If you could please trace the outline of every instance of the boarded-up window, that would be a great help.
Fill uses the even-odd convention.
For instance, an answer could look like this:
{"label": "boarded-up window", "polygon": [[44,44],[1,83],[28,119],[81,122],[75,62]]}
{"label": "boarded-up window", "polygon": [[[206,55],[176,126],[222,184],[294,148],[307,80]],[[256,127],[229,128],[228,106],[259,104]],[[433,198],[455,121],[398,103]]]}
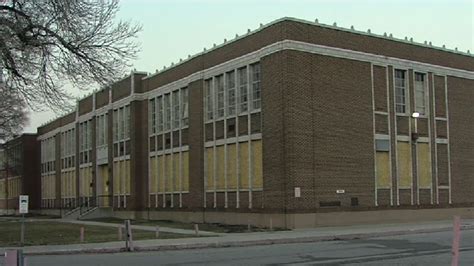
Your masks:
{"label": "boarded-up window", "polygon": [[173,161],[173,191],[176,192],[180,190],[181,180],[179,180],[180,169],[179,166],[180,162],[180,158],[179,153],[176,153],[172,155]]}
{"label": "boarded-up window", "polygon": [[239,144],[239,164],[240,162],[239,169],[240,177],[239,182],[240,180],[239,185],[240,189],[248,189],[249,187],[249,153],[248,144],[247,142],[243,142]]}
{"label": "boarded-up window", "polygon": [[158,192],[164,192],[165,190],[165,178],[163,173],[164,171],[164,156],[158,156],[157,161],[157,178],[158,188]]}
{"label": "boarded-up window", "polygon": [[236,189],[237,187],[237,180],[236,155],[237,157],[236,150],[236,146],[237,145],[233,144],[227,146],[228,150],[227,155],[227,177],[228,175],[227,185],[228,189]]}
{"label": "boarded-up window", "polygon": [[225,174],[224,170],[225,164],[224,145],[216,147],[216,187],[219,191],[225,189]]}
{"label": "boarded-up window", "polygon": [[213,170],[214,168],[213,159],[214,153],[213,148],[207,148],[206,151],[206,189],[209,190],[214,188]]}
{"label": "boarded-up window", "polygon": [[150,159],[150,171],[149,176],[150,180],[149,185],[150,186],[149,189],[150,193],[157,193],[157,166],[156,161],[157,163],[157,158],[153,157],[151,158]]}
{"label": "boarded-up window", "polygon": [[172,166],[171,155],[165,155],[165,173],[166,185],[165,183],[166,188],[166,192],[171,192],[173,188],[173,184],[172,169],[173,171]]}
{"label": "boarded-up window", "polygon": [[376,168],[377,178],[377,187],[380,188],[390,188],[391,186],[391,181],[390,166],[389,159],[390,161],[389,152],[383,151],[377,151],[376,154],[376,164],[377,170]]}
{"label": "boarded-up window", "polygon": [[263,188],[263,182],[262,151],[262,142],[263,141],[260,140],[256,141],[252,141],[251,145],[252,149],[252,164],[253,172],[252,170],[253,178],[252,183],[253,189],[258,189]]}
{"label": "boarded-up window", "polygon": [[182,155],[182,191],[189,191],[189,152],[183,152]]}
{"label": "boarded-up window", "polygon": [[418,151],[418,169],[419,187],[422,188],[431,188],[432,183],[431,170],[431,166],[430,153],[429,144],[427,143],[419,143],[417,153]]}
{"label": "boarded-up window", "polygon": [[411,158],[411,154],[410,143],[406,142],[399,141],[397,145],[398,168],[399,186],[401,188],[411,188],[412,186],[412,173]]}
{"label": "boarded-up window", "polygon": [[121,172],[119,167],[120,163],[121,162],[114,162],[113,166],[114,168],[113,185],[113,189],[114,195],[119,195],[120,193],[120,172]]}

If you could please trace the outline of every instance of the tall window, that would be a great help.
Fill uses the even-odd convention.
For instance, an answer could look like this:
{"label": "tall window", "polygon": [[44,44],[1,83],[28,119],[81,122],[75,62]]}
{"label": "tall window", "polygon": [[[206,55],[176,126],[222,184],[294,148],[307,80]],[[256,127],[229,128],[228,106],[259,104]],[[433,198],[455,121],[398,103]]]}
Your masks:
{"label": "tall window", "polygon": [[220,118],[224,116],[225,109],[224,108],[224,90],[223,75],[221,75],[216,77],[215,78],[215,85],[216,91],[215,89],[216,95],[217,105],[216,114],[216,118]]}
{"label": "tall window", "polygon": [[128,105],[124,107],[125,125],[125,138],[130,138],[130,130],[131,122],[130,109],[130,105]]}
{"label": "tall window", "polygon": [[426,93],[425,78],[425,74],[419,73],[415,73],[415,85],[414,83],[415,89],[415,95],[416,111],[420,113],[421,115],[425,115],[426,113]]}
{"label": "tall window", "polygon": [[261,105],[261,89],[260,84],[261,76],[260,65],[261,64],[257,63],[251,66],[252,72],[252,109],[260,109]]}
{"label": "tall window", "polygon": [[213,113],[213,96],[211,83],[212,79],[207,79],[209,80],[205,80],[204,84],[205,92],[205,104],[206,116],[206,120],[211,120],[214,118]]}
{"label": "tall window", "polygon": [[86,121],[79,124],[79,144],[80,150],[79,148],[80,156],[80,162],[81,164],[90,162],[91,158],[90,157],[90,151],[92,147],[91,130],[91,121]]}
{"label": "tall window", "polygon": [[174,90],[172,96],[173,106],[173,129],[176,129],[180,127],[180,109],[179,98],[180,100],[179,94],[179,90],[175,91]]}
{"label": "tall window", "polygon": [[120,107],[114,110],[113,114],[114,132],[114,157],[122,156],[124,155],[128,155],[130,151],[129,145],[130,131],[130,105],[125,105],[127,106]]}
{"label": "tall window", "polygon": [[235,77],[235,71],[231,71],[226,73],[226,80],[227,100],[227,115],[230,116],[235,115],[236,111],[236,98]]}
{"label": "tall window", "polygon": [[164,109],[165,117],[164,126],[164,130],[170,130],[171,128],[171,109],[170,94],[166,94],[164,97]]}
{"label": "tall window", "polygon": [[395,97],[396,113],[400,113],[404,114],[407,112],[406,105],[406,98],[407,94],[406,85],[406,71],[402,70],[395,70]]}
{"label": "tall window", "polygon": [[156,135],[156,121],[157,123],[156,114],[156,102],[155,98],[154,98],[149,101],[149,112],[150,130],[150,134],[154,135],[155,133]]}
{"label": "tall window", "polygon": [[181,91],[181,113],[182,125],[183,127],[188,126],[188,112],[189,114],[188,107],[189,103],[188,102],[188,89],[186,88],[182,88]]}
{"label": "tall window", "polygon": [[157,101],[157,124],[158,132],[162,132],[164,129],[163,111],[163,97],[161,96],[159,96],[156,101]]}
{"label": "tall window", "polygon": [[74,167],[75,144],[75,129],[71,129],[61,133],[61,145],[64,145],[61,149],[61,168],[63,169],[67,168]]}
{"label": "tall window", "polygon": [[238,69],[238,75],[239,85],[238,83],[239,89],[239,99],[238,103],[240,113],[245,112],[248,110],[248,94],[247,85],[248,81],[247,74],[247,69],[248,68],[245,67]]}
{"label": "tall window", "polygon": [[113,140],[114,142],[119,140],[118,119],[118,109],[117,109],[113,111]]}
{"label": "tall window", "polygon": [[103,146],[107,145],[107,137],[108,119],[108,114],[106,113],[107,114],[100,115],[96,117],[96,135],[97,147]]}

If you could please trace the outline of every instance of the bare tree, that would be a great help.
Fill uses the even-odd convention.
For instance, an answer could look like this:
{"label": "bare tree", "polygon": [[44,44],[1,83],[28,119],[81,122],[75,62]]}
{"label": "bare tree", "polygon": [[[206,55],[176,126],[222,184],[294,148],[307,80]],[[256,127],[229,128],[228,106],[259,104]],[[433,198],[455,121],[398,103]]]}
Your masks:
{"label": "bare tree", "polygon": [[89,89],[93,86],[103,86],[112,82],[123,75],[126,69],[130,67],[127,63],[134,58],[139,50],[139,46],[135,39],[142,26],[114,19],[119,8],[117,0],[2,0],[0,4],[0,67],[4,70],[6,86],[22,98],[27,105],[35,110],[45,107],[52,108],[57,111],[66,111],[72,97],[64,88],[64,84],[71,84],[78,89]]}
{"label": "bare tree", "polygon": [[19,97],[17,93],[1,85],[1,80],[0,82],[0,143],[7,140],[11,138],[15,135],[19,134],[28,121],[27,116],[26,105],[23,100]]}

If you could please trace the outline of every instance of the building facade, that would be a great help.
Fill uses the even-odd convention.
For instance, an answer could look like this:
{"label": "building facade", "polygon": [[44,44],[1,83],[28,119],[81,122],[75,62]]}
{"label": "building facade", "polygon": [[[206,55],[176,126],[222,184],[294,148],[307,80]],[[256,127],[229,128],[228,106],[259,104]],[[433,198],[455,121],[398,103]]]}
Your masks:
{"label": "building facade", "polygon": [[393,38],[289,18],[283,18],[208,50],[152,75],[135,71],[122,80],[79,101],[75,111],[38,128],[38,139],[41,143],[41,207],[47,209],[72,208],[85,205],[113,209],[116,216],[267,225],[270,218],[276,226],[293,227],[318,225],[326,213],[338,213],[372,211],[376,217],[379,210],[416,210],[450,207],[471,208],[474,204],[474,107],[469,99],[474,99],[474,57],[469,54]]}
{"label": "building facade", "polygon": [[14,214],[18,212],[19,199],[19,195],[29,195],[29,208],[38,209],[41,195],[40,190],[41,185],[39,177],[39,147],[36,134],[24,134],[0,145],[0,214]]}

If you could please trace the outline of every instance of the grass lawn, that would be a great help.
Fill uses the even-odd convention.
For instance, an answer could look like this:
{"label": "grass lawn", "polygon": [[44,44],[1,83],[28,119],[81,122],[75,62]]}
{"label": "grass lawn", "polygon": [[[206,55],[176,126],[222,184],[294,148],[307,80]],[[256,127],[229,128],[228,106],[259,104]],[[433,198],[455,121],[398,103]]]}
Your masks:
{"label": "grass lawn", "polygon": [[[220,233],[241,233],[248,232],[248,226],[244,225],[231,225],[208,223],[199,223],[199,230]],[[139,225],[160,226],[174,228],[194,230],[194,223],[185,223],[166,220],[131,220],[131,224],[135,225]],[[123,224],[124,220],[117,218],[100,218],[92,220],[95,221],[113,223],[118,223]],[[262,228],[251,226],[251,232],[259,232],[270,231],[270,228]],[[274,228],[273,231],[281,231],[286,229],[278,228]]]}
{"label": "grass lawn", "polygon": [[[64,244],[73,244],[80,243],[80,227],[83,225],[57,222],[25,222],[25,245],[41,245]],[[99,226],[84,226],[85,236],[84,243],[92,243],[103,242],[118,241],[118,228]],[[20,221],[0,221],[0,247],[20,246]],[[154,239],[156,233],[149,231],[137,230],[133,230],[133,240]],[[159,238],[163,239],[175,238],[194,237],[191,235],[176,234],[170,233],[160,232]]]}

